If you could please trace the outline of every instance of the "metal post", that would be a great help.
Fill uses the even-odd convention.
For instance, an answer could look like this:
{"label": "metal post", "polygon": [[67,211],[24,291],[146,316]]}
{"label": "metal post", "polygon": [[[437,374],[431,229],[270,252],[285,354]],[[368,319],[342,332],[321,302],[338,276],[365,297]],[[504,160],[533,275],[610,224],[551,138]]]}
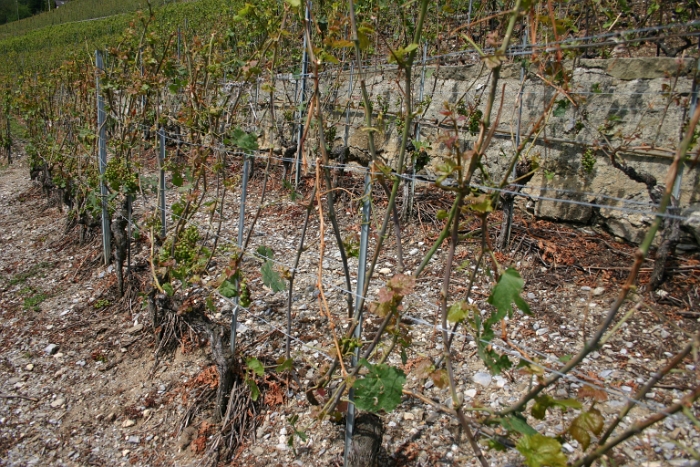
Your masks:
{"label": "metal post", "polygon": [[244,162],[242,178],[242,187],[240,205],[239,221],[238,228],[237,245],[240,249],[243,245],[244,224],[245,212],[245,205],[247,193],[247,187],[249,172],[249,168],[250,160],[247,154],[244,158]]}
{"label": "metal post", "polygon": [[[425,43],[423,49],[421,77],[419,92],[419,102],[422,102],[424,98],[424,90],[426,70],[427,52],[427,43]],[[418,122],[416,134],[416,139],[420,141],[420,118]]]}
{"label": "metal post", "polygon": [[[416,155],[417,151],[414,151],[412,162],[410,188],[410,195],[408,201],[408,207],[405,212],[407,220],[412,213],[415,195],[416,179],[416,164],[417,160]],[[424,91],[426,70],[427,52],[427,44],[424,44],[423,51],[421,77],[419,92],[419,102],[422,102],[424,98]],[[416,141],[421,141],[421,127],[420,123],[421,119],[418,119],[418,122],[416,126],[416,132],[415,137]]]}
{"label": "metal post", "polygon": [[[243,246],[243,240],[245,213],[245,207],[249,172],[250,158],[245,154],[244,160],[240,205],[237,244],[240,250]],[[230,347],[231,351],[235,356],[236,337],[239,306],[238,308],[238,297],[234,297],[235,304],[232,317]],[[239,285],[237,282],[236,287],[239,291]]]}
{"label": "metal post", "polygon": [[179,26],[178,25],[177,34],[177,52],[178,62],[181,58],[181,31]]}
{"label": "metal post", "polygon": [[[521,125],[522,117],[523,101],[522,103],[525,75],[525,66],[521,64],[520,75],[520,84],[519,99],[518,97],[519,104],[517,120],[516,127],[516,148],[519,147],[521,140]],[[524,48],[527,46],[527,35],[525,34],[522,41]],[[515,167],[514,166],[512,174],[514,177],[516,174]]]}
{"label": "metal post", "polygon": [[[146,115],[147,95],[142,95],[140,101],[141,99],[141,110],[143,117],[143,136],[144,140],[148,139],[150,134],[150,125],[147,125],[148,121]],[[138,58],[141,78],[145,74],[143,61],[142,56],[143,49],[141,48],[138,54]]]}
{"label": "metal post", "polygon": [[[304,129],[303,121],[306,102],[306,89],[308,69],[307,35],[308,34],[304,34],[303,43],[302,70],[301,75],[302,83],[299,101],[299,109],[297,143],[295,183],[295,187],[297,189],[300,181],[302,156],[301,153],[301,146]],[[309,2],[306,2],[305,21],[305,31],[308,30],[310,22],[310,17]]]}
{"label": "metal post", "polygon": [[[514,199],[509,198],[504,203],[504,218],[502,224],[502,229],[505,229],[500,236],[498,240],[502,240],[499,245],[499,248],[506,249],[510,242],[510,238],[512,226]],[[520,87],[518,101],[519,102],[516,126],[516,133],[515,144],[516,150],[520,146],[521,138],[521,127],[523,103],[522,101],[525,78],[525,66],[521,64],[520,75]],[[516,167],[514,165],[510,176],[514,179],[517,177]],[[522,40],[523,46],[527,46],[527,34],[524,34]]]}
{"label": "metal post", "polygon": [[[467,23],[470,27],[471,25],[471,20],[472,8],[473,0],[471,0],[469,1],[468,12],[468,19]],[[468,32],[470,31],[468,30],[467,30]]]}
{"label": "metal post", "polygon": [[256,131],[257,131],[258,125],[258,117],[259,101],[260,81],[259,77],[258,79],[256,79],[255,93],[254,102],[254,110],[255,108],[254,117],[254,122]]}
{"label": "metal post", "polygon": [[6,127],[7,149],[7,155],[8,165],[12,163],[12,159],[11,136],[11,127],[9,110],[6,114]]}
{"label": "metal post", "polygon": [[106,137],[105,124],[106,116],[104,108],[104,99],[100,92],[100,75],[104,68],[102,56],[98,49],[95,53],[97,71],[96,76],[97,118],[98,122],[98,163],[100,175],[100,187],[102,210],[102,223],[103,255],[105,267],[111,263],[111,239],[110,222],[108,210],[108,193],[106,185],[103,178],[107,163]]}
{"label": "metal post", "polygon": [[352,98],[353,90],[353,84],[354,64],[352,61],[350,64],[350,70],[348,90],[348,102],[346,106],[346,110],[344,136],[344,146],[347,147],[349,143],[349,137],[350,115],[350,106]]}
{"label": "metal post", "polygon": [[[370,217],[370,208],[371,180],[369,170],[366,171],[365,178],[365,185],[363,197],[363,203],[361,233],[357,284],[356,288],[355,315],[358,321],[354,331],[353,337],[358,340],[361,339],[362,325],[362,311],[364,304],[364,299],[361,295],[365,285]],[[351,388],[348,395],[349,400],[346,421],[345,439],[344,460],[344,466],[348,466],[348,457],[352,443],[352,437],[354,429],[355,416],[354,395],[354,390]],[[352,358],[352,366],[355,367],[358,363],[360,352],[360,347],[357,347]]]}
{"label": "metal post", "polygon": [[164,163],[166,155],[165,140],[165,133],[164,128],[160,127],[158,131],[159,141],[159,204],[161,224],[161,234],[164,240],[166,236],[166,213],[165,184],[165,174]]}

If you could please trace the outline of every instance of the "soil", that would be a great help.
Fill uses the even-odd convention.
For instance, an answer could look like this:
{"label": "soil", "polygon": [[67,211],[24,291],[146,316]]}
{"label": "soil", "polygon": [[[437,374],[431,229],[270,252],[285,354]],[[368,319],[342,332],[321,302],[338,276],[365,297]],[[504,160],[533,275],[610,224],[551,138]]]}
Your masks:
{"label": "soil", "polygon": [[[118,298],[114,268],[102,265],[100,233],[94,231],[81,243],[77,227],[69,228],[66,212],[31,182],[22,158],[0,172],[0,465],[15,466],[133,465],[152,466],[208,465],[216,438],[213,389],[218,380],[207,340],[193,333],[182,335],[178,343],[155,358],[156,336],[141,294],[151,282],[146,241],[133,243],[126,295]],[[508,340],[494,340],[495,348],[556,368],[560,359],[575,352],[595,329],[628,273],[636,249],[590,227],[559,225],[535,219],[520,210],[515,222],[510,251],[496,254],[497,261],[515,266],[526,280],[523,295],[531,307],[532,317],[516,311],[505,329]],[[334,351],[327,318],[319,315],[316,282],[320,225],[314,219],[294,290],[292,354],[296,377],[270,371],[257,381],[263,392],[253,409],[255,424],[231,460],[220,465],[262,466],[275,465],[342,465],[344,425],[327,420],[316,424],[305,392]],[[671,278],[653,295],[640,289],[635,299],[624,305],[620,316],[634,309],[602,347],[587,358],[570,379],[564,379],[550,391],[555,398],[575,397],[589,383],[604,393],[598,405],[608,423],[637,389],[700,330],[700,259],[697,254],[673,258]],[[456,420],[407,395],[393,413],[380,413],[384,428],[379,465],[476,465],[476,460]],[[416,372],[424,358],[440,356],[444,343],[431,326],[435,320],[445,254],[440,250],[404,303],[413,341],[404,365],[396,351],[387,361],[407,373],[406,388],[441,404],[450,405],[449,393]],[[239,315],[239,351],[246,357],[256,357],[270,367],[284,355],[286,292],[274,292],[262,284],[259,262],[249,257],[243,262],[254,302]],[[454,344],[456,381],[467,404],[496,408],[517,401],[533,380],[516,369],[491,378],[477,355],[475,341],[461,329]],[[685,416],[671,416],[614,451],[617,465],[693,466],[687,446],[700,447],[700,431]],[[305,188],[300,189],[301,200],[292,201],[287,190],[274,181],[252,239],[251,251],[264,244],[275,251],[275,261],[291,265],[301,229]],[[206,286],[224,266],[237,233],[238,192],[227,200],[218,255],[208,276],[190,292],[195,300],[210,298],[214,306],[206,312],[210,320],[223,325],[231,322],[232,305]],[[413,271],[439,232],[435,213],[450,202],[423,189],[418,199],[419,219],[406,225],[403,234],[405,272]],[[686,390],[699,384],[700,363],[688,357],[641,402],[621,425],[622,429],[682,397]],[[325,293],[339,329],[347,311],[338,251],[326,224],[326,253],[323,261]],[[458,249],[452,293],[465,293],[479,242],[466,239]],[[490,427],[477,433],[490,465],[523,465],[523,457],[511,446],[504,452],[486,449],[486,440],[500,439],[501,429]],[[578,412],[550,409],[545,422],[528,415],[528,422],[545,435],[563,435]],[[399,271],[392,235],[378,266],[379,274],[368,294],[373,299],[386,280]],[[345,194],[339,217],[346,231],[359,231],[358,204]],[[487,274],[478,274],[473,300],[482,309],[493,283]],[[250,183],[249,206],[257,206],[263,180],[260,169]],[[365,321],[364,336],[370,340],[381,320],[370,315]],[[344,180],[348,193],[361,194],[360,178]],[[652,262],[645,262],[640,285],[649,280]],[[581,452],[577,442],[565,443],[566,454]],[[196,219],[203,231],[208,226],[208,216]],[[474,223],[462,227],[465,234],[481,226]],[[374,199],[380,208],[385,199],[378,191]],[[292,437],[294,430],[304,431],[304,439]],[[141,200],[137,210],[155,202]],[[357,271],[357,259],[351,258],[351,270]],[[493,215],[494,230],[501,220]],[[690,408],[698,416],[698,405]]]}

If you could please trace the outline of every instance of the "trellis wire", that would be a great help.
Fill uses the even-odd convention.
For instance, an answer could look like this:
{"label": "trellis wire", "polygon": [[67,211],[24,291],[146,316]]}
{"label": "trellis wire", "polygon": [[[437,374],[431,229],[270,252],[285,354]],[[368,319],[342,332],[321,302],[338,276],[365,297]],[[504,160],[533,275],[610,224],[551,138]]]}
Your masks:
{"label": "trellis wire", "polygon": [[[679,215],[644,210],[577,200],[549,197],[524,193],[506,188],[491,187],[473,183],[469,185],[485,192],[495,192],[525,197],[538,201],[546,201],[602,209],[608,209],[633,214],[639,214],[662,218],[677,219],[683,221],[689,218]],[[627,200],[589,192],[579,192],[528,185],[513,185],[533,190],[556,190],[560,192],[575,194],[585,194],[606,199],[611,199],[630,204],[639,205],[646,205],[645,203],[632,200]],[[341,164],[335,165],[322,163],[321,167],[360,173],[364,173],[364,168],[353,165]],[[401,178],[408,182],[414,181],[425,183],[434,183],[435,179],[430,179],[423,177],[394,173],[393,175]],[[245,156],[263,160],[271,159],[280,162],[285,162],[284,158],[280,157],[247,153],[237,151],[228,154],[245,154]],[[214,146],[197,144],[169,138],[172,141],[187,145],[211,149],[221,149],[225,150],[230,149],[224,145]],[[381,172],[370,171],[370,175],[374,176],[385,175]],[[315,166],[315,162],[309,161],[311,167]],[[649,203],[650,208],[655,206]]]}
{"label": "trellis wire", "polygon": [[[542,43],[529,44],[524,47],[520,45],[511,45],[504,55],[514,57],[546,52],[553,52],[558,49],[565,50],[596,48],[617,45],[621,43],[635,43],[647,40],[659,40],[657,36],[638,37],[633,39],[592,43],[585,42],[597,39],[606,39],[634,34],[654,32],[659,32],[680,27],[694,28],[700,25],[700,19],[686,23],[678,23],[645,28],[624,30],[611,33],[598,34]],[[426,63],[437,62],[442,60],[459,58],[467,56],[472,57],[476,60],[480,59],[477,51],[471,48],[448,53],[429,56]],[[388,70],[393,69],[398,69],[398,65],[387,62],[365,61],[368,65],[364,72],[371,73],[378,69]],[[337,66],[329,67],[318,74],[343,74],[348,72]],[[695,31],[681,33],[680,37],[697,37],[700,33]],[[494,48],[484,48],[480,51],[486,56],[495,52]]]}
{"label": "trellis wire", "polygon": [[274,325],[259,314],[255,313],[248,307],[244,307],[233,300],[222,295],[217,291],[219,297],[240,310],[242,310],[249,314],[256,319],[262,322],[274,330],[296,342],[301,346],[317,352],[328,360],[332,361],[335,359],[323,351],[309,345],[300,339],[294,336],[289,334],[283,329]]}
{"label": "trellis wire", "polygon": [[[673,214],[627,208],[619,206],[559,198],[546,197],[532,194],[526,194],[505,188],[491,187],[478,184],[471,184],[472,187],[485,191],[498,192],[506,194],[513,194],[530,198],[536,200],[548,201],[604,209],[608,209],[635,214],[640,214],[665,218],[678,219],[682,221],[689,218]],[[542,186],[515,184],[510,184],[509,186],[537,191],[552,191],[575,195],[583,195],[620,202],[627,205],[639,205],[654,208],[659,206],[650,201],[648,202],[631,200],[598,193],[564,189]],[[230,148],[222,144],[217,146],[197,144],[166,136],[167,139],[176,143],[213,150],[222,149],[233,155],[242,155],[263,160],[273,160],[281,163],[286,161],[283,157],[271,156],[267,153],[263,154],[246,153],[241,151],[228,152]],[[322,167],[334,170],[344,170],[363,174],[364,169],[355,165],[345,164],[321,164]],[[408,182],[434,183],[436,179],[423,176],[393,173],[394,175],[403,179]],[[374,176],[383,175],[383,173],[370,171],[370,175]],[[309,161],[310,166],[315,166],[315,161]]]}

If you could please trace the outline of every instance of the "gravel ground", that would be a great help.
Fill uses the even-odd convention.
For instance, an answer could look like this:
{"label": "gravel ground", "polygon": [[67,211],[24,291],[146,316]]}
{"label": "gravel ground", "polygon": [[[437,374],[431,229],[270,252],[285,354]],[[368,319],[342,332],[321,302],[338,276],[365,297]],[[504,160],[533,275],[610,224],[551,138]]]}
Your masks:
{"label": "gravel ground", "polygon": [[[194,337],[155,361],[155,340],[138,292],[149,280],[144,242],[136,244],[132,253],[135,274],[124,299],[117,299],[114,272],[101,265],[99,237],[80,244],[75,228],[66,232],[66,213],[50,203],[30,180],[21,160],[10,168],[0,168],[0,412],[0,465],[115,465],[176,466],[206,465],[208,447],[214,441],[212,401],[196,402],[212,369],[211,352]],[[601,233],[526,219],[514,229],[513,250],[498,260],[518,267],[526,281],[524,295],[534,315],[515,314],[506,327],[508,341],[494,340],[495,349],[517,354],[556,369],[560,358],[576,351],[595,328],[616,293],[634,250]],[[310,227],[309,248],[302,257],[295,286],[292,349],[297,379],[266,375],[254,431],[229,465],[255,466],[282,465],[342,465],[344,425],[330,421],[314,422],[314,410],[304,392],[334,352],[327,319],[319,315],[316,283],[320,226],[314,220]],[[644,304],[570,377],[549,391],[556,398],[574,397],[589,383],[605,391],[608,399],[596,404],[609,422],[639,386],[688,341],[687,334],[698,331],[698,274],[693,270],[666,283],[661,294],[642,297]],[[407,395],[394,413],[380,414],[385,429],[380,457],[381,465],[476,465],[476,460],[456,420]],[[404,303],[412,340],[405,366],[396,354],[388,362],[407,371],[406,388],[441,404],[450,405],[449,394],[419,372],[422,363],[443,353],[443,341],[433,328],[441,284],[443,252],[439,252]],[[245,355],[271,362],[284,355],[286,292],[275,293],[262,284],[257,260],[248,257],[244,263],[254,303],[240,315],[240,347]],[[477,356],[474,338],[458,333],[454,346],[457,387],[468,406],[498,407],[515,402],[532,382],[531,377],[516,370],[492,377]],[[683,446],[700,447],[700,433],[684,415],[670,417],[614,451],[618,464],[653,466],[694,466]],[[304,210],[279,190],[273,190],[257,225],[251,250],[262,244],[274,249],[276,261],[291,265],[297,246]],[[620,426],[620,430],[682,397],[684,389],[698,385],[698,363],[686,358],[679,371],[665,378]],[[345,312],[340,261],[327,225],[323,284],[337,324]],[[420,221],[406,226],[403,236],[405,271],[413,271],[437,234]],[[191,295],[205,298],[216,269],[224,265],[228,241],[235,241],[238,205],[235,198],[226,205],[219,264]],[[563,434],[579,411],[551,409],[545,422],[528,417],[529,424],[548,437]],[[503,434],[495,426],[478,432],[487,458],[492,466],[522,465],[523,458],[514,448],[501,452],[486,449],[485,441]],[[459,247],[452,290],[465,293],[475,243]],[[369,298],[375,298],[381,286],[400,269],[391,246],[380,259],[378,279],[370,289]],[[209,318],[222,324],[230,323],[232,305],[217,297]],[[491,287],[487,276],[479,274],[473,300],[482,309]],[[353,203],[346,203],[340,217],[347,231],[360,226]],[[380,320],[370,316],[365,323],[365,336],[370,339]],[[254,178],[249,206],[255,206],[262,176]],[[306,431],[307,439],[287,445],[294,428]],[[575,440],[563,445],[569,455],[581,451]],[[697,257],[678,258],[679,264],[697,264]],[[205,229],[209,219],[203,214],[196,220]],[[300,417],[293,427],[289,421],[292,414]],[[357,271],[356,259],[350,259],[351,270]]]}

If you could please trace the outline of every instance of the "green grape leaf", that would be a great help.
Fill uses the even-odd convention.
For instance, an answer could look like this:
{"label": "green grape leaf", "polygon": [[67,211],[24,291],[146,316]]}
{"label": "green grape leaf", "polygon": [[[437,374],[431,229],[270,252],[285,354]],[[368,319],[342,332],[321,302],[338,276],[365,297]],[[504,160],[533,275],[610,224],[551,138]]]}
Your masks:
{"label": "green grape leaf", "polygon": [[184,182],[183,176],[180,170],[176,169],[173,169],[172,174],[171,181],[174,186],[178,187],[182,187],[182,186]]}
{"label": "green grape leaf", "polygon": [[369,373],[364,378],[356,380],[353,386],[355,390],[355,405],[362,410],[373,412],[377,412],[383,410],[390,413],[401,401],[402,389],[406,379],[405,373],[401,370],[387,365],[381,364],[373,365],[363,359],[359,363],[369,369]]}
{"label": "green grape leaf", "polygon": [[211,295],[206,298],[205,303],[206,307],[209,312],[214,313],[217,311],[214,301]]}
{"label": "green grape leaf", "polygon": [[489,448],[497,451],[504,452],[508,450],[508,447],[503,444],[496,439],[495,438],[493,439],[488,439],[487,438],[486,443]]}
{"label": "green grape leaf", "polygon": [[565,115],[567,109],[570,102],[566,99],[562,99],[557,101],[556,102],[556,106],[553,111],[553,115],[556,117],[560,117]]}
{"label": "green grape leaf", "polygon": [[[491,325],[488,321],[483,323],[483,329],[479,333],[477,330],[477,347],[478,355],[489,369],[492,374],[496,375],[512,367],[512,363],[505,354],[501,355],[494,351],[490,344],[491,341],[494,337],[494,333]],[[474,313],[474,320],[475,328],[478,330],[482,328],[481,318],[479,313]]]}
{"label": "green grape leaf", "polygon": [[546,415],[546,410],[551,406],[548,404],[548,400],[551,399],[549,396],[543,396],[535,399],[535,403],[531,409],[531,413],[533,417],[539,420],[543,420]]}
{"label": "green grape leaf", "polygon": [[339,64],[340,62],[336,57],[329,53],[323,51],[319,53],[319,59],[323,62],[328,63]]}
{"label": "green grape leaf", "polygon": [[251,398],[255,403],[259,397],[261,393],[256,383],[253,379],[246,379],[246,382],[250,389],[251,393]]}
{"label": "green grape leaf", "polygon": [[274,251],[270,248],[266,246],[261,246],[257,248],[256,252],[262,257],[266,259],[273,259],[274,255]]}
{"label": "green grape leaf", "polygon": [[285,2],[289,4],[291,7],[295,8],[299,8],[301,5],[301,0],[285,0]]}
{"label": "green grape leaf", "polygon": [[416,43],[412,43],[408,45],[403,49],[406,54],[410,53],[417,49],[418,49],[419,45]]}
{"label": "green grape leaf", "polygon": [[289,359],[285,359],[280,363],[278,365],[275,370],[275,371],[280,372],[282,372],[293,369],[293,361],[290,357]]}
{"label": "green grape leaf", "polygon": [[486,345],[483,346],[479,345],[478,352],[484,363],[489,369],[491,373],[495,375],[511,368],[512,367],[512,363],[505,354],[500,355],[492,349],[488,349]]}
{"label": "green grape leaf", "polygon": [[230,142],[244,151],[251,152],[255,152],[258,148],[257,135],[253,133],[248,133],[244,131],[240,128],[235,128],[231,134]]}
{"label": "green grape leaf", "polygon": [[475,199],[473,203],[469,205],[470,209],[478,214],[485,214],[489,213],[493,211],[493,206],[490,197],[485,195],[479,197]]}
{"label": "green grape leaf", "polygon": [[268,260],[263,265],[261,268],[262,277],[264,285],[270,288],[275,292],[278,292],[286,290],[286,284],[282,279],[280,275],[273,267],[273,263]]}
{"label": "green grape leaf", "polygon": [[253,357],[251,357],[246,359],[246,366],[256,374],[259,376],[263,376],[264,374],[264,367],[262,363],[257,359]]}
{"label": "green grape leaf", "polygon": [[358,38],[361,51],[362,50],[366,50],[371,44],[371,37],[374,33],[374,29],[366,23],[362,23],[358,28]]}
{"label": "green grape leaf", "polygon": [[599,410],[592,407],[589,411],[583,412],[573,420],[569,430],[570,435],[579,442],[584,450],[587,449],[591,440],[590,432],[596,435],[600,434],[604,426],[604,418]]}
{"label": "green grape leaf", "polygon": [[492,305],[496,307],[497,312],[492,314],[486,322],[487,324],[491,325],[500,321],[506,316],[512,315],[512,302],[526,314],[530,314],[530,310],[528,305],[519,294],[523,291],[524,282],[516,269],[508,268],[501,276],[497,284],[493,289],[487,301]]}
{"label": "green grape leaf", "polygon": [[535,398],[535,403],[531,409],[531,413],[534,418],[541,420],[545,418],[547,409],[552,407],[571,408],[580,409],[582,406],[581,402],[574,399],[563,399],[557,400],[548,395],[543,395]]}
{"label": "green grape leaf", "polygon": [[464,301],[458,301],[451,305],[448,311],[447,320],[452,323],[458,323],[464,321],[469,315],[469,311],[473,308]]}
{"label": "green grape leaf", "polygon": [[503,428],[511,432],[517,432],[521,434],[528,435],[533,435],[538,433],[535,429],[528,424],[525,420],[520,417],[516,416],[505,416],[507,417],[496,418],[495,421],[499,423]]}
{"label": "green grape leaf", "polygon": [[555,439],[537,433],[533,435],[524,435],[518,442],[516,446],[517,450],[525,457],[525,463],[530,467],[541,467],[545,466],[552,467],[566,467],[567,463],[567,459],[561,450],[561,444]]}
{"label": "green grape leaf", "polygon": [[171,284],[170,283],[166,283],[162,285],[162,288],[168,296],[173,296],[174,294],[174,290]]}
{"label": "green grape leaf", "polygon": [[334,40],[330,41],[330,43],[331,47],[336,48],[344,48],[353,47],[354,43],[348,40],[340,39],[338,40]]}
{"label": "green grape leaf", "polygon": [[219,288],[219,292],[226,298],[232,298],[238,295],[238,292],[236,286],[230,280],[226,280],[222,282]]}
{"label": "green grape leaf", "polygon": [[580,409],[582,408],[582,404],[578,400],[572,399],[557,399],[555,400],[554,401],[554,405],[557,406],[564,408],[569,408]]}

